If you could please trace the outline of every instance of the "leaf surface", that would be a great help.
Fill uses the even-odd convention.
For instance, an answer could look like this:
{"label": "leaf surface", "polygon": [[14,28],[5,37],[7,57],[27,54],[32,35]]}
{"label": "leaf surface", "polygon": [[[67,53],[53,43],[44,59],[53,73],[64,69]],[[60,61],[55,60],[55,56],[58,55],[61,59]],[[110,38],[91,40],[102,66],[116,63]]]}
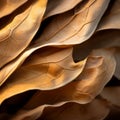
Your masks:
{"label": "leaf surface", "polygon": [[0,34],[0,67],[3,67],[4,65],[12,60],[20,54],[29,44],[37,31],[39,27],[46,7],[46,4],[47,0],[37,0],[32,1],[32,5],[30,0],[30,5],[28,5],[28,6],[23,12],[16,16],[15,17],[9,24],[1,29]]}
{"label": "leaf surface", "polygon": [[[65,85],[66,84],[67,84],[76,78],[82,71],[86,62],[86,59],[77,63],[74,63],[72,56],[72,49],[68,49],[61,51],[51,57],[51,56],[54,52],[53,51],[47,55],[47,59],[45,56],[44,58],[45,53],[44,52],[43,56],[38,53],[37,56],[33,54],[32,59],[28,62],[19,68],[1,87],[0,95],[1,101],[9,97],[19,93],[34,89],[47,90],[54,89]],[[63,57],[58,57],[61,56]],[[17,92],[16,90],[17,88]]]}
{"label": "leaf surface", "polygon": [[0,18],[1,18],[11,13],[19,7],[28,1],[29,0],[1,0],[0,3]]}

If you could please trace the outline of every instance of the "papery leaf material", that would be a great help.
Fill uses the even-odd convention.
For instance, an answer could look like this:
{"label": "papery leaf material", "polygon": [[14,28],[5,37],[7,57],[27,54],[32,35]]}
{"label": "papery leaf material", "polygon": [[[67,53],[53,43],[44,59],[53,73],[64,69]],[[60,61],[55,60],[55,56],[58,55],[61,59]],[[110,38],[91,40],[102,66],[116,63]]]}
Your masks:
{"label": "papery leaf material", "polygon": [[[80,105],[75,103],[68,103],[58,108],[49,108],[45,110],[43,114],[38,120],[44,119],[47,120],[56,120],[56,117],[59,120],[67,120],[65,119],[74,120],[72,119],[81,120],[87,120],[91,119],[92,120],[92,119],[97,120],[102,120],[108,115],[109,111],[109,109],[107,105],[103,99],[103,101],[99,100],[95,100],[89,104],[84,105]],[[98,108],[100,109],[97,109]]]}
{"label": "papery leaf material", "polygon": [[[64,43],[63,42],[59,42],[59,41],[51,41],[51,43],[49,43],[48,41],[43,41],[43,43],[41,43],[39,40],[37,42],[36,44],[32,46],[20,56],[21,57],[14,61],[15,61],[9,64],[5,68],[3,68],[2,72],[3,71],[2,73],[3,73],[3,75],[1,75],[2,78],[1,79],[0,81],[2,81],[3,84],[3,81],[5,81],[9,77],[10,74],[12,74],[13,71],[18,67],[19,64],[21,63],[21,61],[25,60],[30,54],[36,50],[46,46],[53,46],[54,45],[54,46],[64,45]],[[88,3],[85,4],[85,7],[82,8],[80,8],[80,11],[78,13],[80,12],[80,14],[85,12],[86,13],[85,10],[88,9],[91,4],[93,4],[95,2],[96,2],[91,0],[91,1],[89,1]],[[62,19],[60,20],[60,19],[57,19],[61,21],[61,20],[64,21],[63,23],[65,22],[66,25],[68,20],[69,21],[69,19],[68,18],[70,18],[71,17],[72,13],[70,12],[67,13],[68,14],[68,16],[66,17],[66,14],[65,14],[65,18],[67,18],[67,19],[65,19],[63,20],[64,16],[62,16]],[[71,43],[75,43],[76,40]],[[46,33],[46,35],[49,33]],[[6,72],[4,72],[4,69]],[[54,31],[56,31],[55,29]],[[42,46],[41,44],[43,44]],[[81,16],[80,19],[81,19]],[[51,32],[50,33],[51,34]],[[44,43],[44,42],[46,42]],[[16,62],[14,63],[14,62]],[[78,9],[79,10],[79,9]],[[84,12],[83,12],[84,11]],[[69,15],[70,15],[70,16]],[[68,16],[69,16],[69,17]],[[68,18],[67,18],[68,17]],[[78,17],[79,18],[79,17]],[[61,26],[61,25],[60,25]],[[52,28],[52,27],[51,28]],[[57,29],[57,28],[56,28]],[[65,35],[66,36],[66,35]],[[40,43],[39,43],[40,42]],[[46,43],[46,44],[45,44]],[[19,60],[20,59],[20,60]],[[7,70],[6,70],[7,69]]]}
{"label": "papery leaf material", "polygon": [[120,80],[120,47],[112,47],[114,48],[110,48],[114,50],[114,55],[117,63],[116,68],[114,75]]}
{"label": "papery leaf material", "polygon": [[120,107],[120,86],[115,86],[117,87],[113,86],[115,87],[105,87],[101,93],[101,96],[110,102],[111,102],[111,104],[115,105]]}
{"label": "papery leaf material", "polygon": [[[115,61],[113,55],[107,51],[103,50],[103,51],[98,50],[97,52],[92,54],[92,55],[88,57],[85,67],[83,71],[78,78],[74,81],[62,87],[58,88],[54,90],[44,91],[40,91],[35,94],[27,106],[31,107],[30,103],[32,103],[32,104],[34,107],[39,106],[46,104],[53,105],[59,103],[65,102],[66,101],[73,102],[73,101],[81,104],[85,104],[92,101],[102,90],[107,82],[109,81],[115,70]],[[95,56],[93,55],[95,54]],[[100,54],[97,54],[98,53]],[[35,101],[37,102],[34,102]]]}
{"label": "papery leaf material", "polygon": [[[19,56],[14,60],[8,64],[3,68],[1,69],[0,74],[1,74],[0,79],[0,87],[12,73],[25,61],[25,59],[33,53],[34,55],[33,51],[34,52],[40,48],[39,46],[37,47],[33,47],[29,48],[26,50]],[[60,52],[62,55],[63,56],[58,56],[58,54],[56,58],[56,56],[57,52],[56,54],[56,49],[46,48],[45,50],[41,51],[40,52],[41,57],[42,55],[41,59],[38,59],[38,60],[41,64],[43,63],[52,62],[57,60],[58,61],[64,58],[62,57],[65,56],[66,56],[70,49],[69,49],[65,51],[64,50]],[[48,54],[52,53],[54,57],[53,58],[49,56],[53,56]],[[48,55],[50,59],[48,59],[47,58]],[[32,62],[34,62],[33,60],[32,58]],[[47,61],[45,60],[47,59]],[[49,50],[50,49],[52,50]]]}
{"label": "papery leaf material", "polygon": [[118,30],[103,30],[105,31],[100,31],[95,33],[92,37],[83,43],[75,46],[74,49],[73,53],[73,57],[75,61],[80,61],[80,60],[85,58],[92,50],[97,49],[104,48],[119,47],[120,45],[120,39],[119,41],[120,35],[120,31]]}
{"label": "papery leaf material", "polygon": [[84,0],[56,0],[58,1],[54,0],[49,0],[48,3],[46,11],[44,18],[44,19],[54,15],[62,13],[67,11],[73,8],[79,3],[83,1]]}
{"label": "papery leaf material", "polygon": [[111,0],[111,4],[110,8],[106,11],[106,13],[103,17],[98,26],[97,31],[108,29],[120,29],[120,8],[119,10],[120,6],[120,0]]}
{"label": "papery leaf material", "polygon": [[120,49],[119,51],[120,45],[120,39],[119,41],[120,35],[120,31],[118,30],[103,30],[105,31],[100,31],[98,32],[94,35],[87,41],[82,44],[75,46],[74,49],[73,56],[75,61],[78,61],[85,58],[93,49],[102,48],[110,48],[109,51],[113,51],[112,50],[115,52],[113,53],[117,63],[116,68],[114,75],[119,79],[120,79],[120,63],[119,65],[120,57]]}
{"label": "papery leaf material", "polygon": [[[47,90],[54,89],[63,86],[68,83],[75,79],[82,71],[86,62],[86,59],[75,64],[72,58],[72,49],[69,50],[71,51],[67,52],[66,56],[63,56],[63,58],[59,57],[58,58],[61,58],[61,60],[56,60],[54,62],[54,56],[47,57],[47,61],[46,62],[46,57],[41,56],[38,54],[36,60],[36,56],[33,55],[31,60],[30,63],[30,65],[28,61],[27,65],[24,65],[17,70],[1,87],[0,96],[0,102],[1,102],[7,98],[22,92],[26,92],[25,91],[34,89]],[[57,55],[55,54],[56,59],[57,59],[56,55],[57,56],[61,56],[64,55],[62,51],[59,51]],[[51,54],[55,53],[54,52],[49,53]],[[43,57],[43,61],[41,61],[42,57]],[[65,51],[64,49],[65,53],[66,53],[66,49]],[[33,58],[35,57],[35,59]],[[17,92],[16,90],[17,88]],[[68,51],[68,48],[67,50]]]}
{"label": "papery leaf material", "polygon": [[[24,119],[29,120],[33,120],[35,119],[42,120],[40,119],[44,120],[42,119],[48,120],[52,120],[56,119],[56,118],[60,120],[64,120],[68,119],[71,120],[76,119],[76,120],[80,119],[85,120],[93,119],[97,120],[101,120],[103,119],[108,115],[109,111],[108,103],[105,100],[101,99],[96,99],[94,100],[90,103],[85,105],[77,104],[79,103],[67,102],[66,103],[59,105],[61,104],[52,105],[54,106],[50,105],[52,106],[45,105],[34,108],[36,109],[28,110],[26,109],[19,111],[17,115],[10,120],[18,120],[16,119],[22,120]],[[100,109],[95,109],[98,108]]]}
{"label": "papery leaf material", "polygon": [[1,67],[13,59],[17,56],[28,46],[38,29],[40,25],[43,15],[45,11],[46,5],[47,0],[36,0],[31,2],[33,3],[25,9],[22,13],[18,15],[7,25],[3,28],[1,29],[0,34],[0,67]]}
{"label": "papery leaf material", "polygon": [[98,23],[99,22],[107,7],[109,2],[109,0],[89,0],[88,2],[87,0],[85,4],[84,2],[84,7],[79,6],[75,7],[72,11],[69,11],[63,14],[58,15],[54,17],[53,18],[51,22],[46,26],[44,30],[41,34],[40,39],[39,37],[36,41],[36,43],[39,43],[39,46],[59,45],[68,45],[79,44],[83,42],[89,38],[92,35],[96,28]]}
{"label": "papery leaf material", "polygon": [[28,1],[29,0],[0,0],[0,18],[1,18],[11,13],[19,7]]}

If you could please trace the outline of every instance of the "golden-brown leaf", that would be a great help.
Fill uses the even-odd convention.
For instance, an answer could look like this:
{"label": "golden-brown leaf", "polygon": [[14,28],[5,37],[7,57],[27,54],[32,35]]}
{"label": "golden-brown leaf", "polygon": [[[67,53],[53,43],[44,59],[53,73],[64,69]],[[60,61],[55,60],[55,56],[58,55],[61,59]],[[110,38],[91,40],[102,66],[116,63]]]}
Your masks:
{"label": "golden-brown leaf", "polygon": [[[48,52],[47,53],[49,54],[45,54],[45,52],[43,55],[39,54],[39,51],[37,54],[33,54],[31,57],[30,61],[29,61],[18,69],[1,87],[0,96],[0,102],[1,102],[5,99],[19,93],[29,90],[33,89],[48,90],[57,88],[63,86],[68,83],[70,82],[78,76],[82,71],[84,67],[86,60],[86,59],[75,64],[72,58],[72,50],[70,47],[69,49],[65,49],[62,51],[56,51],[58,52],[53,55],[54,51]],[[46,56],[48,57],[43,57]],[[17,88],[17,92],[16,90]]]}
{"label": "golden-brown leaf", "polygon": [[0,18],[1,18],[11,13],[19,7],[28,1],[29,0],[0,0]]}
{"label": "golden-brown leaf", "polygon": [[40,46],[59,45],[69,45],[78,44],[83,42],[89,38],[92,35],[96,28],[98,23],[100,20],[108,5],[109,1],[110,0],[88,0],[90,1],[86,1],[82,7],[80,5],[76,7],[72,10],[67,12],[53,17],[49,24],[46,26],[40,37],[36,41],[39,45]]}
{"label": "golden-brown leaf", "polygon": [[[73,102],[73,101],[81,104],[85,104],[92,101],[102,90],[107,82],[109,81],[113,74],[115,70],[115,61],[113,55],[109,52],[105,50],[96,50],[95,53],[91,53],[93,54],[89,56],[86,62],[85,68],[78,78],[74,81],[64,86],[54,90],[44,91],[37,92],[33,98],[30,102],[31,103],[36,107],[36,106],[40,106],[45,104],[49,104],[51,105],[67,101]],[[31,106],[29,103],[27,106]],[[34,102],[35,101],[37,102]]]}
{"label": "golden-brown leaf", "polygon": [[120,35],[120,31],[118,30],[103,30],[105,31],[100,31],[95,33],[92,37],[85,42],[74,47],[73,56],[75,61],[78,61],[85,58],[91,51],[95,49],[106,48],[116,47],[120,47],[120,39],[119,41]]}
{"label": "golden-brown leaf", "polygon": [[31,3],[23,12],[14,17],[14,18],[10,23],[1,29],[0,34],[0,67],[1,67],[13,59],[25,49],[31,41],[38,29],[42,19],[46,6],[46,4],[47,0],[36,0],[31,2],[29,3]]}
{"label": "golden-brown leaf", "polygon": [[108,29],[120,29],[120,8],[119,10],[120,6],[120,0],[112,0],[110,4],[110,6],[106,12],[106,14],[105,14],[100,22],[99,27],[98,25],[97,31]]}
{"label": "golden-brown leaf", "polygon": [[49,0],[48,3],[46,11],[44,18],[47,18],[51,16],[65,12],[73,8],[79,3],[83,1],[84,0],[56,0],[58,1],[54,0]]}

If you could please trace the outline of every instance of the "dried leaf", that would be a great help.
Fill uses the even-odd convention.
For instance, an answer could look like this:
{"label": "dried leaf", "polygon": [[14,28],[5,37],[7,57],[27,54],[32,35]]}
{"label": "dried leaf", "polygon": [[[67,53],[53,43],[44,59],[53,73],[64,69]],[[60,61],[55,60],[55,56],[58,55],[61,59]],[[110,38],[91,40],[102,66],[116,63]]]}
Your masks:
{"label": "dried leaf", "polygon": [[116,47],[120,47],[120,41],[119,39],[120,35],[120,31],[118,30],[106,30],[102,31],[96,32],[97,33],[93,35],[90,39],[83,43],[74,47],[73,56],[75,61],[80,61],[80,60],[85,58],[91,51],[95,49],[106,48]]}
{"label": "dried leaf", "polygon": [[120,47],[112,47],[114,48],[110,48],[114,50],[114,55],[116,60],[117,66],[116,64],[116,69],[114,74],[120,81]]}
{"label": "dried leaf", "polygon": [[[80,105],[75,103],[68,103],[58,108],[49,108],[45,110],[43,114],[38,120],[44,119],[47,120],[56,120],[56,117],[59,120],[74,120],[72,119],[81,120],[91,120],[89,119],[94,120],[92,119],[97,120],[102,120],[108,115],[109,111],[109,109],[104,100],[103,101],[101,100],[94,100],[92,103],[84,105]],[[97,109],[98,108],[100,109]]]}
{"label": "dried leaf", "polygon": [[[92,35],[96,28],[98,23],[100,20],[108,5],[109,1],[109,0],[90,0],[84,3],[84,7],[79,6],[75,7],[72,11],[69,11],[66,13],[55,16],[45,28],[40,37],[36,42],[37,43],[42,47],[42,46],[57,45],[69,45],[78,44],[83,42],[89,38]],[[74,15],[73,13],[74,11]]]}
{"label": "dried leaf", "polygon": [[[92,55],[96,55],[96,56],[98,55],[99,56],[95,58],[91,58],[91,62],[86,64],[86,68],[87,69],[83,70],[83,74],[79,75],[81,76],[77,78],[81,80],[80,81],[77,85],[77,90],[79,91],[75,94],[80,100],[81,96],[78,94],[83,94],[83,95],[85,94],[87,96],[88,93],[89,96],[88,97],[90,96],[91,96],[90,101],[96,97],[98,95],[99,95],[102,90],[107,83],[111,78],[113,75],[115,71],[116,66],[116,62],[113,54],[107,50],[101,49],[100,51],[99,49],[94,51],[93,51]],[[87,97],[83,96],[83,97],[87,98]],[[102,57],[99,57],[100,56]]]}
{"label": "dried leaf", "polygon": [[19,7],[28,1],[29,0],[1,0],[0,3],[0,18],[1,18],[11,13]]}
{"label": "dried leaf", "polygon": [[38,29],[42,19],[42,17],[44,13],[46,5],[47,0],[35,0],[37,1],[32,1],[32,4],[23,12],[15,17],[10,24],[9,24],[3,28],[2,29],[0,32],[0,67],[1,67],[13,59],[25,49],[28,45],[34,36]]}
{"label": "dried leaf", "polygon": [[120,87],[119,86],[117,87],[105,87],[102,92],[101,95],[102,97],[106,99],[110,102],[112,103],[110,104],[113,104],[117,106],[120,106]]}
{"label": "dried leaf", "polygon": [[[100,120],[104,119],[108,114],[109,113],[109,109],[108,104],[105,100],[101,99],[95,99],[94,101],[90,103],[85,105],[81,105],[76,103],[65,103],[62,105],[58,105],[60,104],[52,106],[43,105],[45,106],[40,106],[32,110],[22,110],[10,120],[19,120],[17,119],[22,120],[24,119],[29,120],[34,120],[36,119],[41,120],[45,119],[46,120],[53,120],[57,118],[57,119],[62,120],[67,120],[65,119],[74,120],[72,119],[80,120],[78,119],[83,120],[87,120],[91,119]],[[100,109],[95,109],[98,108]],[[42,117],[41,115],[42,113]]]}
{"label": "dried leaf", "polygon": [[120,22],[119,24],[120,18],[120,8],[119,10],[120,6],[120,0],[111,0],[111,4],[109,5],[111,5],[109,9],[108,9],[106,13],[100,22],[99,27],[98,25],[97,31],[108,29],[120,29]]}
{"label": "dried leaf", "polygon": [[[44,90],[53,89],[63,86],[68,83],[70,82],[78,76],[82,71],[84,67],[86,60],[81,61],[78,63],[74,63],[73,59],[72,58],[72,49],[67,49],[63,51],[57,51],[59,52],[51,57],[51,54],[53,54],[53,51],[47,55],[47,58],[43,56],[38,53],[36,58],[36,55],[33,55],[31,61],[30,59],[30,64],[29,62],[21,67],[8,79],[6,83],[5,83],[1,86],[0,97],[0,102],[1,102],[5,99],[19,93],[27,91],[27,90],[36,89]],[[45,53],[42,55],[46,55]],[[61,57],[58,56],[63,56]],[[17,88],[17,92],[16,90]]]}
{"label": "dried leaf", "polygon": [[[44,91],[40,91],[35,94],[30,102],[27,106],[31,107],[31,102],[34,107],[40,106],[46,104],[52,105],[64,102],[66,101],[73,102],[73,101],[81,104],[85,104],[92,101],[102,90],[107,82],[109,81],[113,74],[115,70],[115,61],[112,54],[107,51],[103,50],[95,50],[97,51],[90,56],[89,56],[86,62],[86,65],[83,71],[78,78],[74,81],[64,86],[54,90]],[[114,69],[111,69],[112,68]]]}
{"label": "dried leaf", "polygon": [[48,3],[46,11],[44,18],[47,18],[51,16],[65,12],[73,8],[79,3],[83,1],[84,0],[69,0],[71,1],[67,0],[56,0],[58,1],[54,0],[49,0]]}

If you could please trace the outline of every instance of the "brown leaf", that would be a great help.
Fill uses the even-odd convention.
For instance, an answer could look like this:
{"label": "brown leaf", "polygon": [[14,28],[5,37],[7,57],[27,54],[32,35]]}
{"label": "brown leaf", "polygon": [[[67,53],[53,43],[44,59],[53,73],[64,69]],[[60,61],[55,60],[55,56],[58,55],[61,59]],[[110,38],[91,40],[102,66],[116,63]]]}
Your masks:
{"label": "brown leaf", "polygon": [[119,24],[120,20],[120,8],[119,10],[120,6],[120,0],[112,0],[110,4],[110,6],[106,12],[106,14],[105,14],[100,22],[99,27],[98,25],[97,31],[108,29],[120,29],[120,22]]}
{"label": "brown leaf", "polygon": [[114,50],[114,55],[116,60],[117,66],[116,64],[116,69],[114,74],[120,81],[120,47],[112,47],[114,48],[110,48]]}
{"label": "brown leaf", "polygon": [[[72,119],[79,120],[102,120],[108,115],[109,111],[109,110],[108,106],[107,106],[105,101],[103,100],[102,100],[97,99],[92,102],[92,103],[84,105],[80,105],[75,103],[68,103],[60,107],[54,108],[49,108],[45,110],[43,114],[38,120],[44,119],[47,120],[56,120],[56,117],[59,120],[74,120]],[[100,109],[97,109],[98,108]]]}
{"label": "brown leaf", "polygon": [[36,42],[37,43],[42,47],[44,46],[55,45],[69,45],[78,44],[83,42],[86,40],[92,35],[96,28],[98,23],[100,20],[108,5],[109,1],[110,0],[88,0],[90,1],[86,1],[82,7],[80,5],[76,7],[72,10],[67,12],[53,17],[49,24],[46,26],[40,37]]}
{"label": "brown leaf", "polygon": [[56,0],[58,1],[54,0],[49,0],[48,3],[45,15],[44,17],[45,19],[51,16],[65,12],[73,8],[79,3],[83,1],[84,0],[69,0],[71,1],[67,0]]}
{"label": "brown leaf", "polygon": [[73,56],[74,60],[76,61],[80,61],[80,60],[85,58],[91,51],[95,49],[106,48],[116,47],[120,47],[120,39],[119,41],[120,35],[120,31],[118,30],[103,30],[105,31],[100,31],[95,33],[92,37],[85,42],[74,47]]}
{"label": "brown leaf", "polygon": [[[54,90],[44,91],[40,91],[36,93],[27,105],[30,108],[32,108],[46,104],[52,105],[57,104],[63,102],[73,102],[73,101],[81,104],[85,104],[92,101],[102,90],[107,82],[109,81],[113,74],[115,70],[115,61],[113,55],[107,51],[103,50],[96,50],[96,52],[89,56],[86,62],[85,68],[78,78],[74,81],[64,86]],[[31,105],[32,102],[32,107]]]}
{"label": "brown leaf", "polygon": [[[26,10],[16,16],[7,26],[3,27],[1,31],[0,32],[0,67],[1,67],[13,59],[23,51],[28,45],[34,36],[38,29],[42,19],[46,6],[46,4],[47,0],[35,0],[37,1],[32,1],[32,4],[25,9]],[[30,2],[31,4],[31,1]]]}
{"label": "brown leaf", "polygon": [[0,18],[1,18],[9,14],[10,14],[19,7],[28,1],[29,0],[0,0]]}
{"label": "brown leaf", "polygon": [[105,87],[102,92],[101,95],[102,97],[106,99],[110,102],[111,102],[111,104],[115,105],[120,107],[120,87],[118,86],[116,87]]}
{"label": "brown leaf", "polygon": [[[30,110],[22,110],[10,120],[19,120],[17,119],[21,120],[25,119],[26,120],[34,120],[36,119],[41,120],[45,119],[46,120],[53,120],[57,118],[59,120],[67,120],[65,119],[74,120],[72,119],[81,120],[87,120],[91,119],[100,120],[104,119],[108,114],[109,113],[109,109],[108,104],[105,100],[101,99],[95,99],[94,101],[88,104],[84,105],[83,105],[76,103],[70,102],[72,103],[65,103],[60,105],[48,106],[46,105],[37,107],[37,108]],[[95,109],[98,108],[100,109]]]}
{"label": "brown leaf", "polygon": [[[72,49],[66,49],[62,51],[59,51],[53,55],[51,54],[55,53],[53,51],[48,54],[45,54],[44,52],[43,56],[38,53],[35,56],[33,53],[32,59],[27,63],[21,67],[8,79],[6,83],[5,83],[1,86],[0,97],[1,102],[5,99],[19,93],[24,92],[28,90],[34,89],[47,90],[54,89],[63,86],[68,83],[70,82],[78,76],[82,71],[84,67],[86,60],[86,59],[75,64],[72,58]],[[43,57],[46,56],[48,57]],[[63,57],[58,57],[61,56]],[[17,88],[17,92],[16,90]],[[36,56],[37,55],[37,58]]]}

